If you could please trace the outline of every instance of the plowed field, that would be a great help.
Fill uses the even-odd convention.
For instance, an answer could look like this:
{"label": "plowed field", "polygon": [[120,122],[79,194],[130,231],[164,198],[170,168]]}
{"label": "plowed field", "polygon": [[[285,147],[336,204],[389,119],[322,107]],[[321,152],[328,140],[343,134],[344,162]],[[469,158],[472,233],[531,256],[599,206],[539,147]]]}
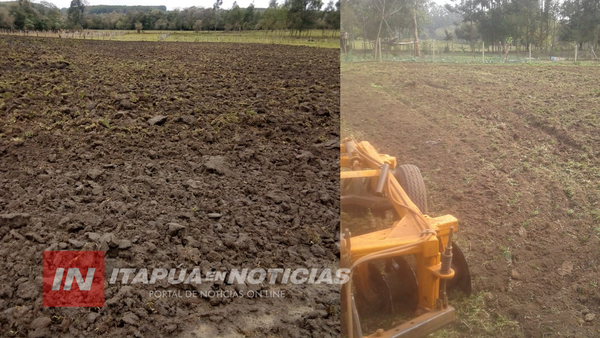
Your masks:
{"label": "plowed field", "polygon": [[[339,285],[278,285],[286,291],[284,298],[151,298],[148,292],[197,290],[232,291],[238,287],[270,292],[274,285],[229,285],[225,283],[162,285],[106,285],[106,305],[101,308],[42,308],[42,251],[47,250],[105,250],[107,275],[112,268],[201,268],[204,274],[236,268],[337,268],[338,258],[337,235],[339,231],[338,199],[339,95],[339,54],[337,50],[302,47],[238,44],[113,42],[3,37],[0,43],[0,217],[0,337],[104,336],[109,337],[141,336],[254,337],[278,336],[291,337],[339,335]],[[24,214],[19,221],[5,221],[16,213]]]}
{"label": "plowed field", "polygon": [[458,218],[460,227],[457,240],[467,257],[473,277],[474,297],[450,301],[458,310],[457,320],[453,326],[437,333],[436,337],[594,337],[600,335],[600,204],[600,104],[599,67],[548,66],[508,66],[389,64],[351,64],[342,68],[342,136],[354,135],[357,139],[370,141],[382,152],[398,156],[399,162],[418,165],[423,173],[428,190],[429,208],[432,217],[450,213]]}

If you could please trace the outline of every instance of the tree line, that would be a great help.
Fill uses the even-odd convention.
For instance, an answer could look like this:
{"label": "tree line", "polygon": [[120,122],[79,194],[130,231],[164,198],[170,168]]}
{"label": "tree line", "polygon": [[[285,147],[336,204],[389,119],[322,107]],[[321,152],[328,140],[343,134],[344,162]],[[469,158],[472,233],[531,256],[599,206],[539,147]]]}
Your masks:
{"label": "tree line", "polygon": [[440,6],[425,0],[342,0],[342,31],[350,33],[354,39],[373,41],[379,38],[389,41],[407,39],[413,40],[433,38],[449,41],[456,39],[470,43],[472,49],[478,44],[484,43],[486,47],[494,51],[504,51],[513,46],[524,49],[530,47],[548,51],[553,50],[559,42],[576,42],[581,49],[585,43],[594,48],[600,43],[600,0],[454,0],[453,3]]}
{"label": "tree line", "polygon": [[255,8],[253,4],[245,8],[239,7],[235,1],[230,9],[222,8],[222,0],[217,0],[211,8],[192,7],[168,11],[165,6],[87,6],[85,0],[72,0],[69,9],[60,9],[46,1],[34,4],[28,0],[21,0],[14,2],[0,3],[0,28],[19,30],[97,29],[124,30],[166,30],[225,31],[262,30],[266,32],[274,30],[291,30],[300,34],[313,29],[324,29],[337,30],[340,26],[340,1],[330,0],[326,7],[321,0],[287,0],[282,4],[278,4],[276,0],[271,0],[268,8]]}
{"label": "tree line", "polygon": [[600,0],[566,0],[561,2],[557,0],[521,0],[517,1],[499,0],[462,0],[459,4],[445,6],[449,11],[461,14],[464,22],[456,29],[456,36],[468,41],[472,44],[481,41],[489,45],[494,49],[507,48],[511,45],[520,46],[527,48],[530,44],[534,47],[546,50],[552,50],[558,41],[577,42],[581,48],[585,42],[593,46],[600,44]]}

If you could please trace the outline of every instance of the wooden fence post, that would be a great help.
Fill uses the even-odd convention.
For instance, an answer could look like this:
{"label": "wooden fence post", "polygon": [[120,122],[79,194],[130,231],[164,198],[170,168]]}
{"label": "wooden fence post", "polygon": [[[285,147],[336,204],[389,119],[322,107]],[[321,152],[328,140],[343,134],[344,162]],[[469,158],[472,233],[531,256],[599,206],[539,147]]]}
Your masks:
{"label": "wooden fence post", "polygon": [[482,43],[482,63],[485,63],[485,57],[484,59],[485,50],[484,52],[485,44],[483,40]]}

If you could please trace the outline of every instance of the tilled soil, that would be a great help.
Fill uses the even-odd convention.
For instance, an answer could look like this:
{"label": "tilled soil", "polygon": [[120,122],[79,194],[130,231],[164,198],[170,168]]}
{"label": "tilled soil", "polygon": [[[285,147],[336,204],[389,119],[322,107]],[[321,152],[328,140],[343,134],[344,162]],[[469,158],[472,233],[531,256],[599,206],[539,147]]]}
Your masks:
{"label": "tilled soil", "polygon": [[454,300],[459,314],[455,324],[436,336],[443,337],[597,337],[600,333],[600,297],[598,292],[600,253],[600,118],[597,111],[600,106],[600,89],[597,84],[600,67],[528,66],[509,66],[378,64],[345,65],[342,69],[342,134],[370,141],[382,152],[398,156],[399,162],[419,165],[424,175],[429,195],[429,210],[432,215],[452,214],[458,218],[460,229],[456,239],[467,257],[473,277],[474,296],[467,300]]}
{"label": "tilled soil", "polygon": [[114,268],[201,268],[203,272],[236,268],[338,268],[339,219],[339,52],[334,50],[300,47],[240,44],[130,43],[3,37],[0,44],[0,215],[26,213],[24,219],[0,224],[0,336],[171,336],[326,337],[339,335],[339,285],[282,285],[240,286],[264,290],[284,289],[287,297],[263,299],[232,298],[149,298],[149,290],[234,290],[235,286],[219,283],[194,286],[107,285],[104,308],[42,308],[42,251],[47,250],[105,250],[107,275]]}

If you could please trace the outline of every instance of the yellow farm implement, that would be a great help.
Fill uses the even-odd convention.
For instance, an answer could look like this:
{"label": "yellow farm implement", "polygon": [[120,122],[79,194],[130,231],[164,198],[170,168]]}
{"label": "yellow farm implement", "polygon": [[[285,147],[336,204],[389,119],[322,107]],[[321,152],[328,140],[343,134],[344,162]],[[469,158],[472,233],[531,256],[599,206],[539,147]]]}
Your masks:
{"label": "yellow farm implement", "polygon": [[[457,219],[450,215],[431,217],[427,215],[427,200],[424,182],[419,169],[412,165],[397,165],[395,157],[378,153],[368,141],[359,142],[349,138],[341,142],[341,210],[350,214],[370,212],[381,217],[383,222],[389,219],[388,211],[392,212],[393,218],[384,229],[353,235],[342,222],[341,246],[342,266],[351,269],[351,280],[343,286],[341,291],[343,336],[351,338],[376,337],[422,337],[454,321],[455,309],[448,305],[447,290],[457,289],[467,294],[471,292],[470,274],[464,255],[452,241],[453,234],[459,229]],[[364,326],[369,327],[370,335],[363,335]]]}

